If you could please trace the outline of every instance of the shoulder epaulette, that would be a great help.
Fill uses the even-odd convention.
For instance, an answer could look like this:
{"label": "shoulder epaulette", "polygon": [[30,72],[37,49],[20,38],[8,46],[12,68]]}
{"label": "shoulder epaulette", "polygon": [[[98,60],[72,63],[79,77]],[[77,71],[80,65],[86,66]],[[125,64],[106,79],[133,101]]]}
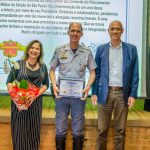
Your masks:
{"label": "shoulder epaulette", "polygon": [[92,50],[88,47],[84,45],[81,45],[83,49],[90,51]]}
{"label": "shoulder epaulette", "polygon": [[61,45],[57,47],[56,46],[56,50],[58,50],[66,47],[65,43],[64,45]]}

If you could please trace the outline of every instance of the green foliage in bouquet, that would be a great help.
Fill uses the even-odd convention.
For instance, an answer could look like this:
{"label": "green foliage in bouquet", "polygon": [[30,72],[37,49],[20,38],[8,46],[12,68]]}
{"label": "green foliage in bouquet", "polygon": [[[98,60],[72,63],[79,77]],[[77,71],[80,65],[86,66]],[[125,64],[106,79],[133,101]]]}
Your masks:
{"label": "green foliage in bouquet", "polygon": [[28,84],[26,80],[24,79],[23,78],[20,82],[20,87],[18,88],[24,89],[28,89]]}

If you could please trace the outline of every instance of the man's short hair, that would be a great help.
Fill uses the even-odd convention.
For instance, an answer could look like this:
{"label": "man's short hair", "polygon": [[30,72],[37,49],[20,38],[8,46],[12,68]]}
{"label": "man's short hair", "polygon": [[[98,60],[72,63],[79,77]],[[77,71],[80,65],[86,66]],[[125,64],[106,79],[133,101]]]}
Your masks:
{"label": "man's short hair", "polygon": [[114,21],[110,22],[109,27],[110,29],[110,27],[114,22],[118,22],[123,30],[123,26],[121,21],[117,20],[112,20]]}
{"label": "man's short hair", "polygon": [[82,32],[83,30],[83,28],[81,23],[77,22],[71,22],[69,26],[68,31],[70,31],[71,26],[74,24],[79,24]]}

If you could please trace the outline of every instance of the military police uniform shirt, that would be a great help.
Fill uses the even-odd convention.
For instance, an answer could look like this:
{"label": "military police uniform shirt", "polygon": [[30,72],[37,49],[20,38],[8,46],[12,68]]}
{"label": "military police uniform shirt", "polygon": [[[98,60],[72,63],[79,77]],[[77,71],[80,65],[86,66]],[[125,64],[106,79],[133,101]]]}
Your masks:
{"label": "military police uniform shirt", "polygon": [[58,77],[61,78],[67,78],[82,79],[85,80],[86,68],[88,68],[88,70],[93,70],[96,68],[96,64],[94,58],[92,54],[92,51],[87,47],[79,44],[78,48],[75,54],[73,52],[70,47],[70,44],[65,44],[67,45],[64,45],[57,47],[51,60],[50,65],[51,67],[55,69],[58,67]]}

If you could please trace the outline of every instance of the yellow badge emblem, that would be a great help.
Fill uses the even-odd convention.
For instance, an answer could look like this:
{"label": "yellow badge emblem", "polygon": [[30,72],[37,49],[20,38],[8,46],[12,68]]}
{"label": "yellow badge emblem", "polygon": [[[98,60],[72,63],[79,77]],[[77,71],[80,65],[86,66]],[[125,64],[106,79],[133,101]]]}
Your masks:
{"label": "yellow badge emblem", "polygon": [[60,58],[63,59],[67,59],[67,53],[64,51],[60,53]]}

